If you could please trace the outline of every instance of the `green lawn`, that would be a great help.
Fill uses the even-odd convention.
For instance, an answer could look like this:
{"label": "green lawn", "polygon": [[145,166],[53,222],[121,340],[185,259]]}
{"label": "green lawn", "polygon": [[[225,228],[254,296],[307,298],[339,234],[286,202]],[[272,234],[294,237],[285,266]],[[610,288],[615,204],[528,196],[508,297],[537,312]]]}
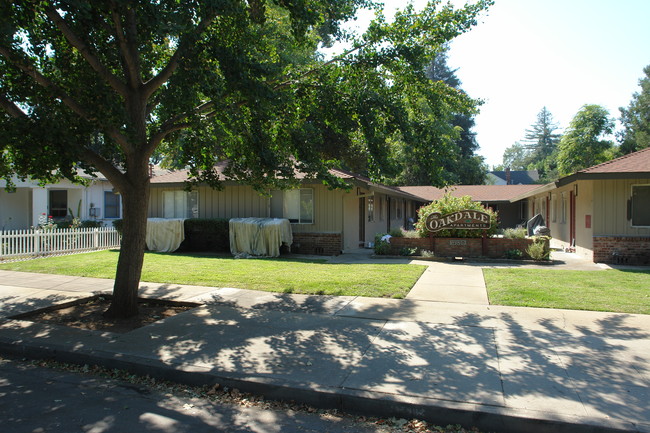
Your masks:
{"label": "green lawn", "polygon": [[491,304],[501,305],[602,311],[643,314],[650,314],[650,270],[623,270],[579,271],[523,269],[505,268],[507,269],[483,269]]}
{"label": "green lawn", "polygon": [[[229,257],[185,254],[146,253],[141,281],[241,288],[275,292],[330,295],[404,298],[424,270],[426,266],[385,264],[333,264],[320,260],[272,259],[234,259]],[[0,264],[0,269],[33,272],[107,278],[114,278],[118,251],[112,250],[91,253],[45,258],[19,262]]]}

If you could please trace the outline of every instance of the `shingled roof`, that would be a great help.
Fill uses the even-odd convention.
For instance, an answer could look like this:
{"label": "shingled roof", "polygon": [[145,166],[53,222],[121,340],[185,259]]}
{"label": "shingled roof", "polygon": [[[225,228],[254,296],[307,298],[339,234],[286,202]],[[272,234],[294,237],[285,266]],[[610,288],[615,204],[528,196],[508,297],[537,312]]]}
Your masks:
{"label": "shingled roof", "polygon": [[[415,200],[420,200],[420,197],[415,196],[407,191],[403,191],[396,187],[388,186],[373,182],[368,178],[354,173],[339,169],[330,169],[329,172],[336,177],[368,188],[372,190],[395,195],[408,199]],[[178,170],[159,175],[156,175],[151,178],[151,184],[159,185],[164,184],[182,184],[188,180],[189,170]],[[226,166],[227,162],[221,162],[214,167],[222,178]],[[304,173],[296,172],[295,174],[296,178],[301,180],[309,178]]]}
{"label": "shingled roof", "polygon": [[438,188],[431,186],[410,186],[398,187],[399,190],[406,192],[421,198],[424,201],[428,202],[440,199],[448,192],[454,197],[471,196],[473,201],[488,202],[508,202],[514,197],[537,188],[540,185],[457,185],[444,188]]}
{"label": "shingled roof", "polygon": [[649,147],[597,165],[581,170],[558,181],[557,186],[563,186],[576,180],[587,179],[611,179],[637,177],[650,177],[650,147]]}

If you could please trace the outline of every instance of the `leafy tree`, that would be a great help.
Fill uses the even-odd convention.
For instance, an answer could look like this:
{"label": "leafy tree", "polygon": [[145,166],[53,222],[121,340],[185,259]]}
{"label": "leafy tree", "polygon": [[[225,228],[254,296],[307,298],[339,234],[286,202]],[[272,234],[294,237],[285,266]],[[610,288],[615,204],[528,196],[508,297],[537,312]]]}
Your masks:
{"label": "leafy tree", "polygon": [[640,93],[635,93],[632,100],[627,108],[620,108],[621,116],[621,120],[624,129],[618,138],[620,143],[620,151],[624,154],[630,153],[650,146],[650,64],[644,68],[645,76],[638,81],[641,88]]}
{"label": "leafy tree", "polygon": [[500,168],[504,170],[504,169],[509,167],[512,170],[526,170],[529,162],[529,152],[523,145],[517,142],[505,150],[503,156],[503,162]]}
{"label": "leafy tree", "polygon": [[53,183],[63,177],[77,181],[77,169],[102,173],[121,194],[123,206],[123,240],[117,267],[113,300],[106,316],[125,317],[137,314],[137,291],[143,262],[149,193],[148,163],[157,150],[189,169],[194,181],[220,188],[222,181],[214,169],[216,162],[227,161],[226,178],[250,184],[259,191],[296,185],[295,170],[322,178],[331,186],[341,186],[326,170],[356,156],[347,151],[351,144],[364,156],[369,173],[378,178],[391,159],[389,141],[396,135],[417,152],[420,120],[445,112],[460,112],[469,99],[443,83],[431,83],[424,74],[425,66],[444,43],[469,29],[492,0],[481,0],[458,10],[435,0],[417,15],[409,6],[389,24],[380,13],[363,35],[350,38],[351,48],[341,55],[325,61],[317,52],[317,46],[344,38],[340,25],[353,17],[359,7],[378,7],[369,0],[213,0],[191,1],[155,0],[90,2],[79,0],[18,0],[0,3],[0,175],[10,181],[13,174]]}
{"label": "leafy tree", "polygon": [[435,111],[428,109],[423,110],[414,120],[420,124],[418,131],[420,143],[417,149],[403,142],[400,137],[396,137],[393,144],[395,151],[395,176],[386,180],[393,184],[426,185],[465,184],[479,184],[483,182],[487,168],[482,157],[474,153],[479,147],[472,129],[475,123],[473,117],[479,102],[470,100],[460,87],[461,83],[455,73],[447,64],[448,45],[440,51],[426,69],[426,76],[438,85],[442,84],[457,89],[459,101],[465,101],[461,104],[437,104]]}
{"label": "leafy tree", "polygon": [[559,143],[558,150],[558,171],[561,177],[606,161],[613,157],[613,143],[603,137],[612,133],[614,124],[606,109],[598,105],[584,105],[572,120],[569,127]]}

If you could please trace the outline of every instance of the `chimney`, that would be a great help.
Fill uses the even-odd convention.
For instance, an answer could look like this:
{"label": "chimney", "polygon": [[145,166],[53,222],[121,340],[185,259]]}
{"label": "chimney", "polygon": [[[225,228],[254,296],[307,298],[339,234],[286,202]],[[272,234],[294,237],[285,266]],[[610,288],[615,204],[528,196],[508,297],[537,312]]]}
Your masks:
{"label": "chimney", "polygon": [[510,185],[511,183],[511,174],[510,167],[506,167],[505,170],[506,181],[506,185]]}

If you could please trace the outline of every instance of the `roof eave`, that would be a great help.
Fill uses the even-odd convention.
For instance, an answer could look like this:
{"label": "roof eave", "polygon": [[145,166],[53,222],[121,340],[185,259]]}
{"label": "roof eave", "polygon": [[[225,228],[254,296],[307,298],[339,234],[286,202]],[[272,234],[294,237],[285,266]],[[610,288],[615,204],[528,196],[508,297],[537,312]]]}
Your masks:
{"label": "roof eave", "polygon": [[650,178],[650,171],[645,172],[623,172],[601,173],[592,173],[578,172],[560,179],[556,183],[558,188],[559,187],[567,185],[578,180],[608,180],[623,179],[646,178]]}

